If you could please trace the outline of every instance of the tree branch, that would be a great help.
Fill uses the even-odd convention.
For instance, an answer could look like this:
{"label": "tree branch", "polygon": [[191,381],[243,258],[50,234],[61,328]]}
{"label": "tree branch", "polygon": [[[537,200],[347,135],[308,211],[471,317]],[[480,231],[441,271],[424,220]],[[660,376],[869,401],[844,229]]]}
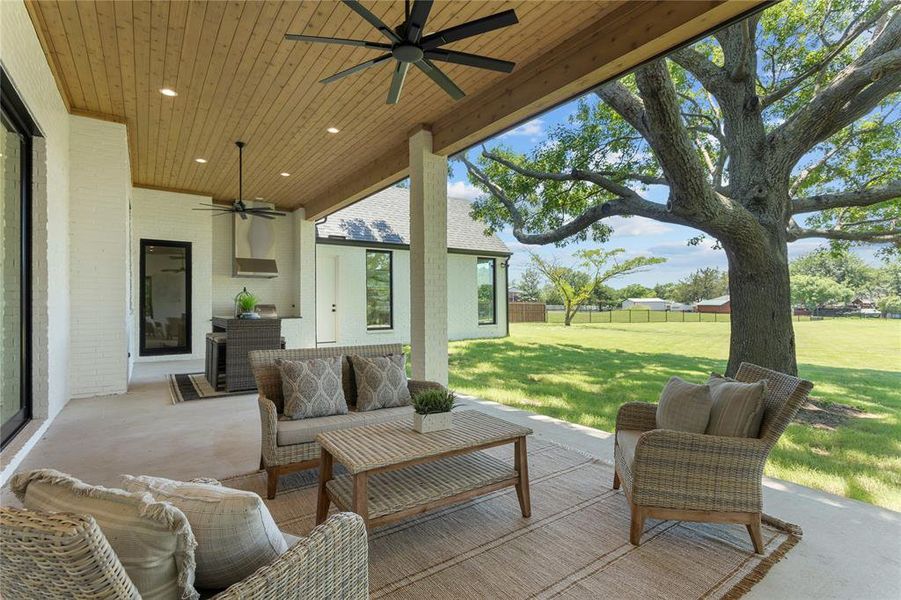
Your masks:
{"label": "tree branch", "polygon": [[702,54],[689,47],[685,47],[670,53],[668,57],[690,73],[707,89],[715,93],[719,92],[722,88],[724,81],[727,76],[725,71]]}
{"label": "tree branch", "polygon": [[888,94],[897,89],[901,83],[901,11],[896,11],[879,35],[859,57],[847,67],[827,86],[802,108],[795,112],[789,119],[770,134],[769,138],[776,146],[782,168],[788,173],[792,168],[811,148],[871,110]]}
{"label": "tree branch", "polygon": [[794,214],[818,211],[835,208],[855,206],[869,206],[881,202],[901,197],[901,180],[897,180],[882,186],[875,186],[864,190],[818,195],[802,198],[793,199],[791,205],[791,213]]}
{"label": "tree branch", "polygon": [[597,88],[594,93],[616,112],[647,140],[650,134],[648,127],[647,116],[642,101],[637,97],[624,85],[618,81],[613,81]]}
{"label": "tree branch", "polygon": [[764,108],[780,100],[793,91],[802,83],[812,76],[816,75],[821,72],[843,51],[861,35],[879,21],[894,5],[890,2],[884,2],[880,8],[868,19],[854,27],[855,21],[851,21],[839,39],[821,60],[811,65],[789,80],[776,87],[766,94],[761,101]]}
{"label": "tree branch", "polygon": [[815,229],[789,228],[787,231],[787,238],[790,242],[806,238],[820,238],[833,240],[848,241],[870,242],[875,243],[901,243],[901,229],[881,230],[871,230],[867,231],[855,230],[851,231],[828,229],[830,230]]}

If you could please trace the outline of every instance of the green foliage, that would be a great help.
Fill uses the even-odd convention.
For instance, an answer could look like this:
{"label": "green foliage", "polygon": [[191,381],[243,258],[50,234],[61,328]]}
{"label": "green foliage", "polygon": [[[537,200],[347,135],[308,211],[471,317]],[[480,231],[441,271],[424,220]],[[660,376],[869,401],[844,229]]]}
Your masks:
{"label": "green foliage", "polygon": [[829,278],[850,288],[859,294],[868,294],[872,292],[876,282],[876,270],[869,266],[858,256],[850,252],[843,250],[836,251],[825,249],[815,251],[794,260],[790,263],[790,272],[793,276],[800,275]]}
{"label": "green foliage", "polygon": [[901,296],[887,296],[880,299],[877,304],[878,309],[883,313],[901,314]]}
{"label": "green foliage", "polygon": [[541,275],[533,266],[529,266],[523,273],[520,279],[514,286],[520,290],[522,300],[528,302],[535,302],[539,301],[541,293]]}
{"label": "green foliage", "polygon": [[420,392],[412,397],[412,405],[415,412],[423,415],[448,412],[452,410],[456,405],[456,396],[453,391],[444,389],[433,388]]}
{"label": "green foliage", "polygon": [[652,289],[640,284],[634,283],[636,284],[630,284],[618,290],[617,289],[618,299],[618,304],[621,304],[623,300],[630,298],[642,298],[653,297],[654,293]]}
{"label": "green foliage", "polygon": [[791,297],[794,304],[803,306],[812,311],[818,307],[826,304],[845,303],[851,300],[854,295],[854,290],[830,278],[805,275],[796,275],[791,277]]}
{"label": "green foliage", "polygon": [[237,303],[241,312],[253,312],[259,302],[259,297],[245,290],[237,297]]}
{"label": "green foliage", "polygon": [[563,265],[535,254],[531,254],[532,264],[548,280],[560,297],[565,310],[565,323],[569,325],[572,317],[580,307],[591,299],[597,286],[617,277],[637,272],[648,266],[665,262],[664,258],[635,257],[620,261],[617,257],[625,252],[621,247],[607,251],[602,249],[579,250],[575,254],[579,265],[583,270]]}
{"label": "green foliage", "polygon": [[671,299],[687,304],[692,304],[700,301],[722,296],[729,293],[728,280],[728,274],[716,268],[702,268],[679,281],[674,287]]}

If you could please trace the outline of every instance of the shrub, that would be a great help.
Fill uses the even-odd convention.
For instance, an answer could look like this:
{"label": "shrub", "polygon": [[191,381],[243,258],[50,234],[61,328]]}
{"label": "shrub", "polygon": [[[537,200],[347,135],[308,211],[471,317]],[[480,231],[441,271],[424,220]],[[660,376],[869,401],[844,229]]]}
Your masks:
{"label": "shrub", "polygon": [[412,398],[412,404],[416,413],[424,415],[451,411],[455,406],[456,397],[453,391],[438,388],[426,390],[417,394]]}

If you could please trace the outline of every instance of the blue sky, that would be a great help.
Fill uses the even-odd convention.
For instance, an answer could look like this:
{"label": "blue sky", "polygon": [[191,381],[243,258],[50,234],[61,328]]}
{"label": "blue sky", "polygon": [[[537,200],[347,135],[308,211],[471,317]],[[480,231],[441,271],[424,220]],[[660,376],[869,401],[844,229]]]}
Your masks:
{"label": "blue sky", "polygon": [[[652,267],[645,271],[611,281],[612,287],[619,288],[632,283],[639,283],[650,287],[657,283],[677,281],[699,268],[708,267],[726,268],[725,252],[713,248],[713,240],[708,239],[699,246],[688,246],[686,241],[700,232],[693,229],[637,217],[626,218],[614,217],[606,221],[615,230],[605,248],[625,248],[627,256],[647,255],[666,258],[668,262]],[[521,153],[527,153],[546,139],[547,133],[556,125],[564,122],[575,112],[578,98],[485,142],[485,146],[492,147],[501,144]],[[572,264],[572,253],[577,249],[597,247],[595,242],[572,244],[565,247],[525,245],[516,240],[507,229],[497,234],[514,253],[510,262],[510,280],[515,281],[529,264],[529,251],[547,258],[557,258],[562,264]],[[472,200],[480,195],[480,191],[469,183],[463,165],[455,161],[448,183],[448,195]],[[790,258],[806,254],[825,244],[824,240],[806,239],[789,245]],[[647,199],[663,203],[666,197],[666,187],[653,185],[646,194]],[[859,248],[858,252],[866,261],[874,264],[878,262],[871,251]],[[470,149],[470,157],[474,158],[480,147]]]}

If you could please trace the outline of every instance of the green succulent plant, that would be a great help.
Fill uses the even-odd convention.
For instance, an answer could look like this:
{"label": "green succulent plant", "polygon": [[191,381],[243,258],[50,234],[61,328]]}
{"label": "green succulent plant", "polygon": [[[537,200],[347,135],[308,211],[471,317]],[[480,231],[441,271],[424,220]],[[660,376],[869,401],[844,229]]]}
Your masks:
{"label": "green succulent plant", "polygon": [[456,396],[453,391],[435,388],[427,390],[414,395],[412,399],[412,405],[416,413],[423,415],[448,412],[455,408],[456,404]]}
{"label": "green succulent plant", "polygon": [[238,305],[242,312],[253,312],[259,302],[259,298],[253,294],[245,291],[240,294],[238,298]]}

